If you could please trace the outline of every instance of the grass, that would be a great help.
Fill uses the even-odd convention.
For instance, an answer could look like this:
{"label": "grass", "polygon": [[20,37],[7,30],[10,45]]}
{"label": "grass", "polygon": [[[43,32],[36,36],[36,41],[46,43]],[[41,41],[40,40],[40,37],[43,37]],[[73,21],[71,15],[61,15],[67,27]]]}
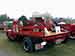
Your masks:
{"label": "grass", "polygon": [[0,50],[6,51],[9,55],[10,52],[11,55],[14,54],[14,56],[75,56],[75,40],[70,40],[65,44],[56,45],[53,47],[51,47],[43,51],[40,51],[32,53],[27,53],[24,51],[21,43],[19,43],[8,41],[8,40],[5,34],[4,33],[0,33]]}

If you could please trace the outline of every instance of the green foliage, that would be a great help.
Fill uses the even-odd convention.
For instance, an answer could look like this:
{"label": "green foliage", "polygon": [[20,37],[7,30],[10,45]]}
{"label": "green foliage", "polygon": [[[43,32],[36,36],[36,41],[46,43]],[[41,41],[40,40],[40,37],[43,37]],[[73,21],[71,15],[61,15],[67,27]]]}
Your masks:
{"label": "green foliage", "polygon": [[0,21],[5,21],[9,19],[7,15],[5,13],[4,15],[0,15]]}
{"label": "green foliage", "polygon": [[23,20],[27,20],[26,16],[21,16],[18,20],[25,21]]}
{"label": "green foliage", "polygon": [[70,24],[75,23],[75,19],[69,18],[65,19],[64,19],[67,24]]}

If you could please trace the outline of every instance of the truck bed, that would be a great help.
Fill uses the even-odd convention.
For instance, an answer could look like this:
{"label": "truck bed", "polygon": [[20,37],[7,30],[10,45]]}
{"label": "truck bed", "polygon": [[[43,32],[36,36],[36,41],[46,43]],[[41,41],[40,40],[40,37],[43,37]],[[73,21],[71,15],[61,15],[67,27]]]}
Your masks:
{"label": "truck bed", "polygon": [[50,33],[46,35],[42,32],[38,32],[26,31],[21,31],[23,32],[22,35],[24,35],[34,37],[43,37],[41,38],[46,37],[57,36],[62,35],[62,36],[67,34],[69,32],[58,32],[60,33],[52,32],[48,32]]}

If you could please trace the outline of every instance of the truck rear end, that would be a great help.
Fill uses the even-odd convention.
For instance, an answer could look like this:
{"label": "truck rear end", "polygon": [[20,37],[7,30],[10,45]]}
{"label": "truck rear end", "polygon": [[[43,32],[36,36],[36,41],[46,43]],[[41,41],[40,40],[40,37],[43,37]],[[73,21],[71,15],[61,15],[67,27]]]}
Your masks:
{"label": "truck rear end", "polygon": [[[23,20],[15,21],[14,20],[13,24],[12,28],[7,30],[8,34],[7,37],[8,35],[9,39],[13,40],[21,38],[19,39],[22,39],[23,43],[24,50],[28,52],[30,52],[42,49],[46,47],[49,42],[49,44],[53,43],[58,44],[66,41],[69,36],[69,32],[68,31],[64,31],[58,32],[57,33],[51,29],[53,29],[53,27],[52,23],[50,24],[51,23],[47,21],[46,23],[41,17],[39,18],[33,18],[36,20],[32,21],[32,25],[30,22],[31,21],[26,20],[28,21],[21,21]],[[27,24],[23,25],[23,23],[24,22]]]}

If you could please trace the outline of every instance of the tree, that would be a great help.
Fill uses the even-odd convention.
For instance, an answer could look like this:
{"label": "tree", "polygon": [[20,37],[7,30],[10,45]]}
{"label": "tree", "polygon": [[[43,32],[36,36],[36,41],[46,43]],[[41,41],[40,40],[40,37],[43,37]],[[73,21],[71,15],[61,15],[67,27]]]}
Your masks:
{"label": "tree", "polygon": [[0,15],[0,22],[2,22],[8,20],[9,18],[5,13],[4,15]]}
{"label": "tree", "polygon": [[10,19],[6,14],[2,14],[4,15],[0,15],[0,25],[4,25],[4,23]]}

